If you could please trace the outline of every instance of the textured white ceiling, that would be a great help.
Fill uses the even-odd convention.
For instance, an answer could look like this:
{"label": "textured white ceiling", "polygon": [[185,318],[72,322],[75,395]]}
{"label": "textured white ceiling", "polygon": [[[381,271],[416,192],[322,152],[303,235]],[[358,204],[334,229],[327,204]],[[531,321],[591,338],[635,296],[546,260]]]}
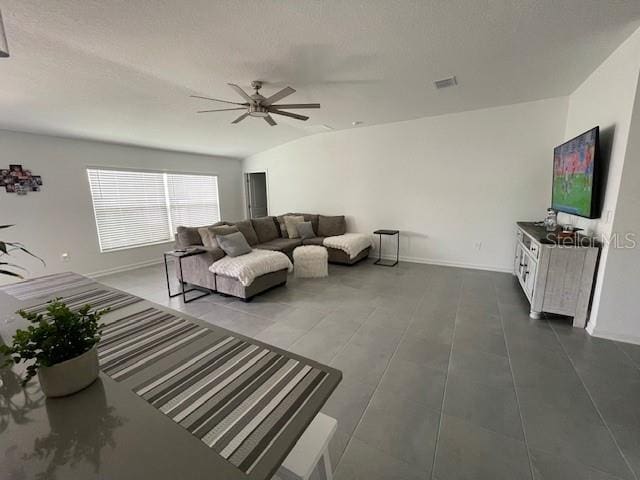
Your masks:
{"label": "textured white ceiling", "polygon": [[[640,1],[566,0],[365,0],[260,0],[1,0],[12,57],[0,62],[0,128],[64,135],[220,155],[243,157],[308,134],[304,126],[327,124],[336,129],[350,128],[355,119],[370,125],[564,95],[574,90],[614,49],[640,25]],[[322,110],[310,110],[311,119],[305,123],[276,116],[279,126],[270,128],[262,119],[247,119],[239,125],[230,124],[238,112],[197,115],[195,110],[221,105],[188,98],[191,93],[239,101],[226,82],[235,82],[247,88],[252,79],[266,80],[265,96],[288,84],[299,90],[287,102],[321,102]],[[433,80],[456,74],[460,85],[454,89],[434,90]]]}

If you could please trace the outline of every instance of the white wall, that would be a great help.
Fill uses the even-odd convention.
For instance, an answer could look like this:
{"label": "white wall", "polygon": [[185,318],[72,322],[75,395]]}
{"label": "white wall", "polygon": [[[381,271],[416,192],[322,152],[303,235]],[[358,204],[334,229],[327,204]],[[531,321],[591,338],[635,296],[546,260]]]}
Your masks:
{"label": "white wall", "polygon": [[640,64],[640,29],[630,37],[604,62],[570,95],[564,139],[568,140],[598,125],[600,129],[602,153],[609,161],[602,212],[602,218],[591,220],[561,213],[558,220],[564,223],[572,223],[598,234],[609,234],[612,228],[625,156]]}
{"label": "white wall", "polygon": [[[0,150],[2,157],[1,169],[11,164],[20,164],[42,178],[44,185],[41,192],[32,192],[25,196],[0,192],[0,224],[16,224],[12,229],[0,231],[1,239],[20,241],[46,261],[46,268],[20,257],[20,263],[28,265],[33,276],[70,270],[82,273],[92,273],[122,268],[131,265],[158,261],[171,244],[165,244],[100,254],[86,170],[86,166],[102,166],[151,169],[186,172],[214,173],[219,176],[221,215],[225,218],[244,218],[242,192],[241,162],[236,160],[111,144],[5,131],[0,131]],[[59,257],[64,252],[70,253],[70,261],[64,264]],[[0,282],[6,282],[7,278],[0,277]]]}
{"label": "white wall", "polygon": [[[621,191],[621,182],[624,176],[628,193],[637,187],[638,174],[628,162],[632,155],[628,150],[628,144],[640,69],[640,30],[637,30],[597,68],[569,98],[565,139],[569,139],[595,126],[600,125],[603,158],[608,159],[608,170],[601,219],[592,220],[561,214],[558,219],[562,223],[573,223],[603,236],[605,243],[602,252],[588,329],[592,334],[621,339],[625,338],[640,343],[640,325],[630,318],[637,314],[640,304],[632,306],[627,302],[617,303],[613,300],[615,291],[632,299],[638,296],[631,291],[638,280],[626,276],[631,272],[621,263],[614,267],[611,260],[611,250],[607,241],[614,234],[625,234],[629,225],[626,220],[618,222],[618,215],[627,209],[626,202],[633,202],[631,193],[624,197]],[[605,284],[610,295],[606,303],[601,305]],[[631,252],[616,252],[617,262],[623,257],[631,257]],[[637,273],[640,262],[636,262],[633,268]],[[631,163],[638,163],[637,156]]]}
{"label": "white wall", "polygon": [[633,115],[629,130],[629,138],[619,191],[615,216],[612,231],[621,238],[628,236],[629,241],[613,243],[608,250],[606,269],[603,275],[601,292],[599,297],[597,317],[589,329],[595,335],[640,344],[640,298],[637,293],[640,264],[640,190],[637,185],[640,178],[640,93],[636,93]]}
{"label": "white wall", "polygon": [[[561,142],[566,118],[567,98],[558,98],[540,101],[328,133],[307,137],[255,155],[245,160],[244,171],[268,170],[269,212],[277,215],[291,210],[347,215],[350,231],[371,232],[378,228],[396,228],[402,230],[401,255],[406,260],[512,271],[515,221],[542,219],[550,202],[553,147]],[[482,242],[481,250],[476,249],[475,242]]]}

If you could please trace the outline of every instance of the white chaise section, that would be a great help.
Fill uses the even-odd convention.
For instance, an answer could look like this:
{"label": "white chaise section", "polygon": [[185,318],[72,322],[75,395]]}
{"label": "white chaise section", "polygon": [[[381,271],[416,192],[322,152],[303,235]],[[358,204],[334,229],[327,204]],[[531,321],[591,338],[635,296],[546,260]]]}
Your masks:
{"label": "white chaise section", "polygon": [[274,251],[255,249],[249,253],[235,257],[226,256],[213,263],[209,268],[211,272],[236,279],[245,287],[251,285],[255,279],[263,275],[285,269],[291,272],[294,267],[288,257],[283,253]]}
{"label": "white chaise section", "polygon": [[370,235],[358,233],[346,233],[342,235],[328,237],[324,239],[323,244],[326,247],[342,250],[349,255],[350,259],[354,259],[357,255],[365,249],[373,246],[373,240]]}

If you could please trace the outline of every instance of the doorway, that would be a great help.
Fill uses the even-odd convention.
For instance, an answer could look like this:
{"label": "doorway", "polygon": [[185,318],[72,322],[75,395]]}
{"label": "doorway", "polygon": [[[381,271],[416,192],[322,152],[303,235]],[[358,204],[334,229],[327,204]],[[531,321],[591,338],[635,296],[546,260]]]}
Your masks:
{"label": "doorway", "polygon": [[268,215],[267,186],[266,179],[266,172],[253,172],[251,173],[245,173],[246,195],[247,214],[248,218],[256,218],[266,216]]}

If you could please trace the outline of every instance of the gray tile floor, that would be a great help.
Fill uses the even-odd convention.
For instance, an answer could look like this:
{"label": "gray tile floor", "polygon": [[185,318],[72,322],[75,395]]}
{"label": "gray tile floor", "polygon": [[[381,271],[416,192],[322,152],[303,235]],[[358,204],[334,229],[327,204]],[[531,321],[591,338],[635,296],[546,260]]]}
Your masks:
{"label": "gray tile floor", "polygon": [[161,267],[151,267],[101,278],[102,282],[183,311],[210,322],[341,368],[345,378],[323,410],[340,421],[331,449],[336,479],[416,479],[603,480],[640,478],[640,347],[598,339],[570,327],[566,320],[529,320],[526,301],[512,275],[405,263],[393,268],[376,267],[367,262],[351,267],[331,266],[328,279],[298,280],[291,277],[289,283],[246,303],[214,294],[186,305],[176,299],[168,301]]}

